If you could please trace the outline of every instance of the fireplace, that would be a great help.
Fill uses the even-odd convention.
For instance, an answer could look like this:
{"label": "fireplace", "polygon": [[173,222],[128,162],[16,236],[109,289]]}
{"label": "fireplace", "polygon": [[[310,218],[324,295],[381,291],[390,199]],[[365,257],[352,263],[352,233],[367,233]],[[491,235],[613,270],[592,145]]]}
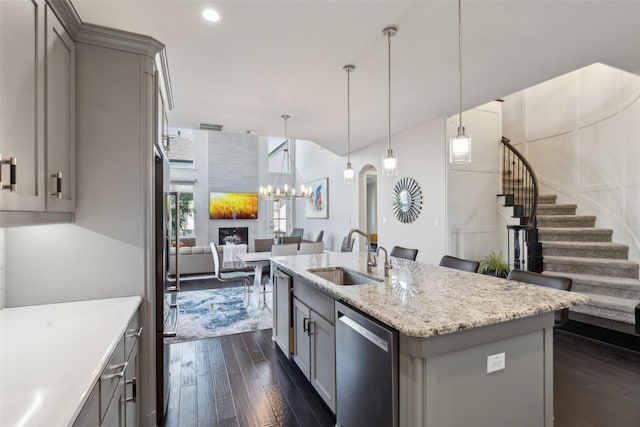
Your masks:
{"label": "fireplace", "polygon": [[219,230],[219,245],[230,244],[248,244],[248,227],[230,227],[224,228],[220,227]]}

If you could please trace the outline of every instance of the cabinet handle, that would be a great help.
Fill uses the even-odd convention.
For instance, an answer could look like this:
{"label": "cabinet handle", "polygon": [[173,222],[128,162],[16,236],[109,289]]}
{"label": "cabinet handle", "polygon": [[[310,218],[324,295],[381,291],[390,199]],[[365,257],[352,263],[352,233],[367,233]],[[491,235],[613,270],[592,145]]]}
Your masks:
{"label": "cabinet handle", "polygon": [[305,317],[303,319],[303,332],[306,332],[308,335],[308,327],[307,323],[309,320],[309,318]]}
{"label": "cabinet handle", "polygon": [[[7,159],[3,159],[0,153],[0,190],[8,190],[11,192],[17,192],[17,157],[10,157]],[[1,171],[2,167],[5,163],[10,165],[10,183],[7,185],[2,182]]]}
{"label": "cabinet handle", "polygon": [[117,365],[109,367],[109,369],[120,369],[120,372],[103,376],[102,379],[106,379],[105,380],[109,379],[118,378],[123,378],[128,364],[128,362],[124,362],[124,363]]}
{"label": "cabinet handle", "polygon": [[57,191],[48,193],[49,196],[54,198],[61,199],[63,198],[62,187],[62,180],[63,176],[62,172],[56,172],[58,173],[53,173],[48,177],[53,178],[56,180],[56,190]]}
{"label": "cabinet handle", "polygon": [[137,331],[135,330],[131,330],[127,331],[126,338],[140,337],[142,333],[143,327],[139,327]]}
{"label": "cabinet handle", "polygon": [[137,378],[133,378],[131,379],[126,381],[126,385],[131,385],[132,387],[132,393],[131,397],[127,397],[125,401],[134,403],[136,402],[137,394]]}
{"label": "cabinet handle", "polygon": [[310,320],[306,323],[308,324],[307,329],[307,333],[309,337],[315,333],[312,331],[312,325],[315,325],[315,321]]}

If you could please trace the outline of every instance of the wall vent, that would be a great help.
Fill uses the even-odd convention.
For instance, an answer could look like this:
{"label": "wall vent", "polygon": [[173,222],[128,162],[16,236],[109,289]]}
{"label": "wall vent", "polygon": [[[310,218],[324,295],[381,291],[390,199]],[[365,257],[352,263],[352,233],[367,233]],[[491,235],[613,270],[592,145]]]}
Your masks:
{"label": "wall vent", "polygon": [[220,131],[222,131],[223,127],[223,126],[218,124],[200,123],[200,130]]}

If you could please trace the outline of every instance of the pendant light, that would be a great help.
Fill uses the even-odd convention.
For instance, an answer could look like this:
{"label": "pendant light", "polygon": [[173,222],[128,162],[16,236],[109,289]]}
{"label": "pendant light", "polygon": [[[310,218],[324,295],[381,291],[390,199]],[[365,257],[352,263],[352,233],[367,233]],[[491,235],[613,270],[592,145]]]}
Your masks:
{"label": "pendant light", "polygon": [[462,60],[461,45],[462,41],[461,30],[461,0],[458,0],[458,51],[459,85],[459,125],[457,129],[457,136],[450,138],[450,163],[471,163],[471,144],[472,140],[470,136],[465,135],[465,129],[462,124]]}
{"label": "pendant light", "polygon": [[388,146],[386,154],[382,158],[382,175],[384,176],[397,175],[397,158],[395,157],[391,148],[391,46],[390,39],[397,34],[397,28],[392,26],[383,29],[382,33],[387,37],[388,45]]}
{"label": "pendant light", "polygon": [[273,183],[259,188],[259,194],[262,199],[277,202],[284,200],[311,199],[312,193],[312,188],[303,184],[300,185],[300,191],[296,192],[295,186],[290,186],[283,182],[287,180],[286,176],[293,172],[295,181],[304,182],[299,173],[292,158],[291,158],[288,147],[289,141],[287,134],[287,120],[291,117],[285,114],[281,116],[284,120],[285,132],[285,139],[282,144],[283,148],[283,153],[280,167],[280,171],[275,177]]}
{"label": "pendant light", "polygon": [[351,165],[350,158],[350,73],[355,70],[355,66],[351,65],[347,65],[343,67],[343,70],[347,72],[347,139],[348,147],[347,160],[347,164],[343,172],[344,176],[344,183],[351,184],[355,182],[355,172]]}

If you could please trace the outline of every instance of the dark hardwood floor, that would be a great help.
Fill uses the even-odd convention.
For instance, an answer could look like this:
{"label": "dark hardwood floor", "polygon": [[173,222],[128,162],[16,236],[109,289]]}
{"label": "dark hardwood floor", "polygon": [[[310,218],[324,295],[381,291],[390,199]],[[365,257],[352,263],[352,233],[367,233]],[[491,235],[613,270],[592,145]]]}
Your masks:
{"label": "dark hardwood floor", "polygon": [[[292,361],[286,359],[280,351],[275,349],[271,339],[271,329],[171,345],[171,391],[166,426],[188,427],[193,426],[334,426],[335,418],[316,394]],[[561,331],[556,331],[554,342],[554,410],[556,427],[640,427],[640,354],[635,352]]]}
{"label": "dark hardwood floor", "polygon": [[281,351],[274,349],[270,329],[170,345],[170,370],[171,374],[170,395],[166,423],[166,427],[215,426],[302,426],[335,426],[335,418],[291,360],[286,359]]}

